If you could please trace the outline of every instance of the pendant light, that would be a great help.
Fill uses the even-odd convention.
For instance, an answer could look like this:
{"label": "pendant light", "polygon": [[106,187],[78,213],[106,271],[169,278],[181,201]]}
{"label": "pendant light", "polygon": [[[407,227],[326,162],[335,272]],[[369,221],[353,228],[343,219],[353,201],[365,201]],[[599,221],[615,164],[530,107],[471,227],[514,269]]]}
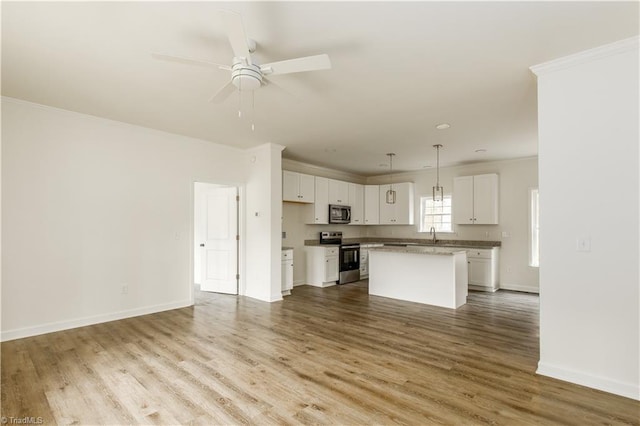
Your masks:
{"label": "pendant light", "polygon": [[392,166],[393,156],[395,156],[395,153],[388,153],[385,155],[389,156],[390,170],[390,183],[389,188],[386,192],[386,203],[389,204],[395,204],[396,202],[396,192],[393,188],[393,168]]}
{"label": "pendant light", "polygon": [[439,151],[442,146],[441,144],[432,145],[437,151],[436,184],[432,189],[433,201],[436,202],[443,202],[443,188],[440,184],[439,179]]}

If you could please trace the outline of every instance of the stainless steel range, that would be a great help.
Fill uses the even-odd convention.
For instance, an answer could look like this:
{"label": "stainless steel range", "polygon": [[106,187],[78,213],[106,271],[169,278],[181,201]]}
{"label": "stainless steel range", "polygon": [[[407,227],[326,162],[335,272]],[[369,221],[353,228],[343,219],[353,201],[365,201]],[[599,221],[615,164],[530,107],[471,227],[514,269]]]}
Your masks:
{"label": "stainless steel range", "polygon": [[344,284],[361,280],[360,279],[360,244],[356,243],[342,244],[342,232],[337,231],[335,232],[320,232],[320,244],[330,244],[339,245],[339,279],[338,284]]}

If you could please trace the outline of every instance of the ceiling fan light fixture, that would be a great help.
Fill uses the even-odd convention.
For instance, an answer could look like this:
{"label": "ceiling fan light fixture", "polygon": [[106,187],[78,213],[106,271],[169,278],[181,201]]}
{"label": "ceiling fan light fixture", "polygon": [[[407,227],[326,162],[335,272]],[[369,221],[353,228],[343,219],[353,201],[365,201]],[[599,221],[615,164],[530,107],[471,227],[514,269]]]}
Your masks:
{"label": "ceiling fan light fixture", "polygon": [[238,58],[235,58],[233,67],[232,68],[232,82],[239,90],[246,91],[250,91],[258,89],[262,84],[262,74],[259,67],[260,66],[243,63],[242,61],[237,61]]}

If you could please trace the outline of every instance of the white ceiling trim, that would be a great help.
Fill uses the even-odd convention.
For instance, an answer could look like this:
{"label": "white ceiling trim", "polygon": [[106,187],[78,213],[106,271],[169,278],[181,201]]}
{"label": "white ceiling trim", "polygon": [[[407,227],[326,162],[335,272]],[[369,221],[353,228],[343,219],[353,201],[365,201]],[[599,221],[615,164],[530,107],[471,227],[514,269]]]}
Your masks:
{"label": "white ceiling trim", "polygon": [[613,55],[633,50],[637,51],[640,47],[640,37],[636,36],[598,47],[547,62],[530,67],[530,70],[537,76],[556,71],[562,70],[588,62]]}

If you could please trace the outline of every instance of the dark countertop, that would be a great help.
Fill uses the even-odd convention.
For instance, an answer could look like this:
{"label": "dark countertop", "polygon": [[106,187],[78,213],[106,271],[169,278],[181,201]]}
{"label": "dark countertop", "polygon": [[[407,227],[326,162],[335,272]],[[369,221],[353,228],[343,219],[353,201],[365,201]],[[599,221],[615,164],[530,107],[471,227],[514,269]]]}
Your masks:
{"label": "dark countertop", "polygon": [[[404,238],[361,237],[363,238],[347,238],[343,239],[343,244],[357,243],[364,244],[404,244],[420,246],[453,247],[487,249],[501,246],[501,241],[458,240],[437,240],[437,244],[433,244],[429,239]],[[305,246],[316,246],[320,245],[318,240],[305,240]]]}

